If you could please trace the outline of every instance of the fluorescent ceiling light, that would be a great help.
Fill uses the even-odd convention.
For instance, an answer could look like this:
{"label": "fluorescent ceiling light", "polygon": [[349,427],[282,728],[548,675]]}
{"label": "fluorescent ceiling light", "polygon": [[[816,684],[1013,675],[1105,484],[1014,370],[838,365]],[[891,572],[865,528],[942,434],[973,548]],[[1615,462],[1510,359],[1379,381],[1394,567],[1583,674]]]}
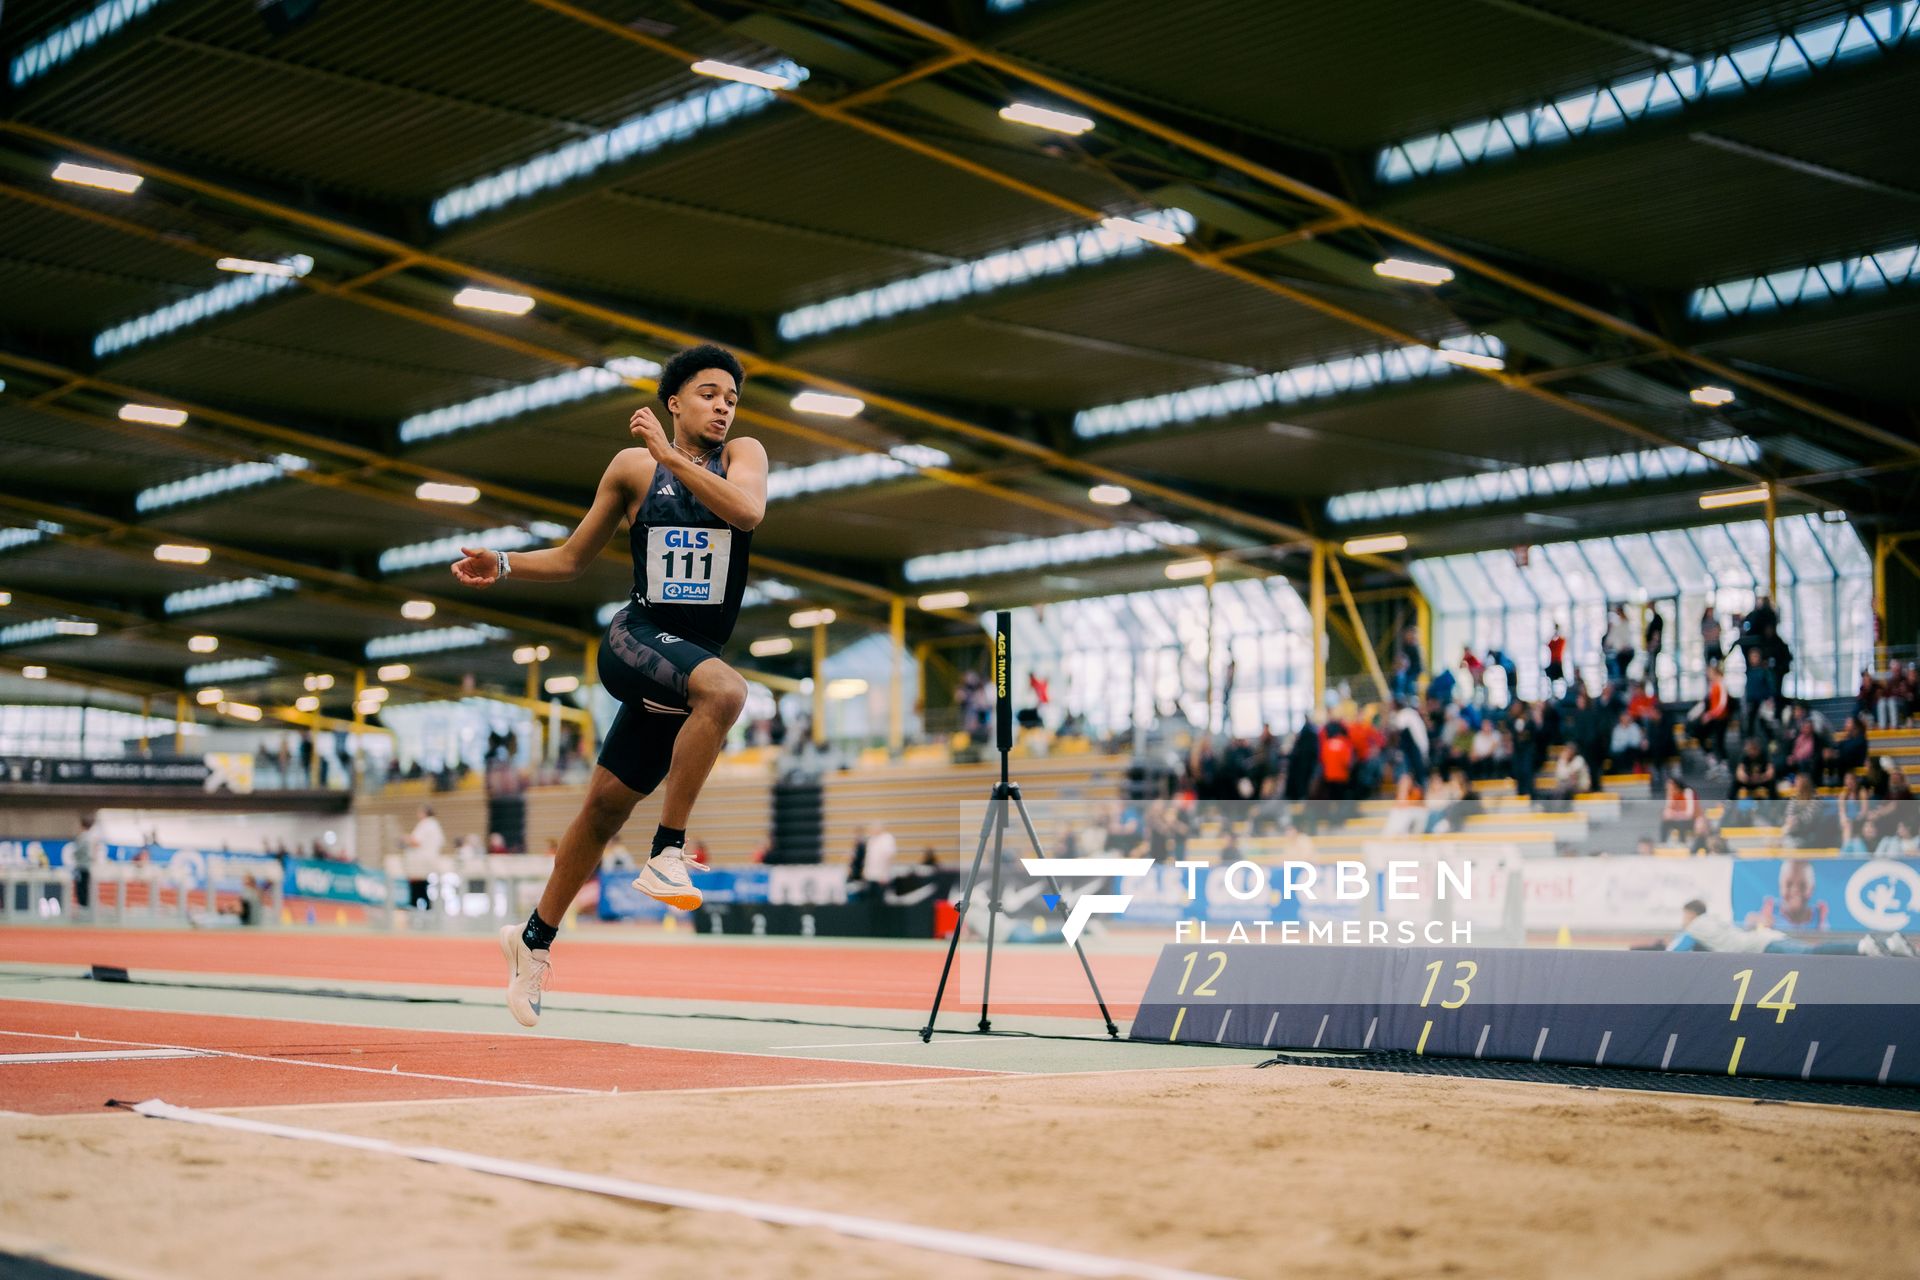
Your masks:
{"label": "fluorescent ceiling light", "polygon": [[1117,506],[1127,504],[1132,498],[1131,491],[1121,485],[1103,484],[1091,487],[1088,492],[1089,500],[1098,505]]}
{"label": "fluorescent ceiling light", "polygon": [[924,611],[952,610],[966,608],[970,598],[966,591],[955,590],[925,594],[919,597],[917,603],[919,608]]}
{"label": "fluorescent ceiling light", "polygon": [[402,604],[400,612],[403,618],[414,621],[424,621],[432,618],[436,611],[436,606],[433,602],[424,600],[410,600]]}
{"label": "fluorescent ceiling light", "polygon": [[473,504],[480,497],[480,491],[477,487],[428,481],[416,486],[416,496],[419,500],[463,505]]}
{"label": "fluorescent ceiling light", "polygon": [[206,654],[216,652],[220,643],[218,637],[207,635],[195,635],[189,638],[187,645],[190,652],[198,654]]}
{"label": "fluorescent ceiling light", "polygon": [[209,562],[211,555],[210,549],[205,547],[181,544],[160,544],[154,548],[153,554],[155,559],[162,562],[195,565],[201,565]]}
{"label": "fluorescent ceiling light", "polygon": [[297,278],[305,273],[293,262],[276,262],[229,257],[221,257],[216,262],[216,268],[223,271],[240,274],[273,276],[287,278]]}
{"label": "fluorescent ceiling light", "polygon": [[1177,561],[1166,564],[1164,571],[1166,577],[1172,580],[1184,580],[1205,577],[1212,571],[1213,565],[1210,560],[1202,558]]}
{"label": "fluorescent ceiling light", "polygon": [[263,714],[261,707],[249,704],[232,702],[225,702],[218,705],[218,710],[232,717],[251,722],[256,722],[262,720]]}
{"label": "fluorescent ceiling light", "polygon": [[308,674],[303,683],[305,688],[310,692],[329,690],[335,685],[335,678],[330,673]]}
{"label": "fluorescent ceiling light", "polygon": [[16,89],[54,70],[85,50],[115,34],[128,23],[162,4],[167,0],[102,0],[40,40],[24,48],[10,65],[10,79]]}
{"label": "fluorescent ceiling light", "polygon": [[1455,273],[1448,267],[1397,258],[1390,258],[1374,264],[1373,270],[1376,274],[1387,278],[1428,285],[1437,285],[1449,282],[1455,278]]}
{"label": "fluorescent ceiling light", "polygon": [[1690,392],[1690,399],[1695,403],[1710,407],[1724,405],[1733,401],[1735,397],[1730,389],[1708,385],[1694,388]]}
{"label": "fluorescent ceiling light", "polygon": [[354,702],[353,709],[356,716],[364,719],[381,714],[384,709],[384,704],[376,700],[363,700]]}
{"label": "fluorescent ceiling light", "polygon": [[830,624],[835,621],[837,616],[832,608],[820,608],[818,609],[798,611],[789,616],[789,625],[797,630],[804,630],[815,626]]}
{"label": "fluorescent ceiling light", "polygon": [[754,657],[772,657],[790,654],[794,647],[794,641],[789,637],[769,637],[753,641],[748,648]]}
{"label": "fluorescent ceiling light", "polygon": [[390,691],[381,686],[374,685],[362,688],[356,695],[356,701],[383,703],[390,697]]}
{"label": "fluorescent ceiling light", "polygon": [[[781,314],[776,325],[780,338],[790,342],[993,291],[1145,251],[1147,243],[1138,236],[1102,228],[1083,227],[1071,231],[800,308]],[[1198,227],[1192,214],[1180,208],[1145,210],[1132,221],[1187,235]]]}
{"label": "fluorescent ceiling light", "polygon": [[569,532],[565,526],[549,522],[535,521],[526,526],[504,526],[390,548],[380,554],[377,565],[380,574],[391,574],[431,565],[438,566],[449,565],[462,557],[464,546],[479,546],[487,549],[513,551],[535,544],[564,540]]}
{"label": "fluorescent ceiling light", "polygon": [[1500,357],[1473,351],[1443,348],[1435,350],[1435,354],[1439,359],[1455,365],[1472,368],[1497,371],[1505,369],[1505,361]]}
{"label": "fluorescent ceiling light", "polygon": [[[1745,464],[1757,461],[1761,450],[1749,437],[1737,437],[1701,443],[1699,452],[1677,446],[1618,455],[1606,455],[1495,472],[1448,477],[1435,481],[1338,495],[1328,500],[1328,516],[1336,522],[1373,521],[1434,511],[1462,509],[1676,478],[1716,470],[1715,459]],[[1553,524],[1558,518],[1529,513],[1528,520],[1546,527],[1567,527]]]}
{"label": "fluorescent ceiling light", "polygon": [[544,688],[547,693],[553,695],[562,695],[575,692],[580,686],[579,678],[571,675],[548,677],[544,682]]}
{"label": "fluorescent ceiling light", "polygon": [[320,705],[320,699],[313,695],[303,695],[296,699],[294,705],[296,710],[309,713],[316,712]]}
{"label": "fluorescent ceiling light", "polygon": [[903,476],[917,470],[947,467],[952,459],[941,451],[925,445],[898,445],[884,453],[859,453],[796,467],[786,467],[770,472],[767,479],[768,501],[779,501],[803,494],[859,487]]}
{"label": "fluorescent ceiling light", "polygon": [[59,635],[91,637],[98,634],[100,628],[96,622],[84,620],[66,619],[56,619],[53,624],[54,630]]}
{"label": "fluorescent ceiling light", "polygon": [[188,685],[214,685],[258,679],[271,675],[277,667],[272,659],[232,659],[190,666],[184,671],[183,680]]}
{"label": "fluorescent ceiling light", "polygon": [[293,592],[299,585],[292,579],[276,575],[224,581],[204,586],[187,589],[167,595],[163,602],[163,611],[169,615],[201,611],[268,597],[280,592]]}
{"label": "fluorescent ceiling light", "polygon": [[1100,224],[1108,230],[1164,246],[1177,246],[1185,243],[1187,236],[1169,226],[1160,224],[1152,224],[1130,218],[1114,216],[1103,218]]}
{"label": "fluorescent ceiling light", "polygon": [[411,668],[405,663],[394,663],[381,666],[377,669],[376,676],[382,683],[397,683],[407,680],[411,674]]}
{"label": "fluorescent ceiling light", "polygon": [[45,666],[37,665],[27,665],[22,667],[20,673],[23,678],[30,680],[45,680],[49,672]]}
{"label": "fluorescent ceiling light", "polygon": [[774,72],[739,66],[714,60],[702,60],[691,65],[690,69],[696,74],[749,85],[771,91],[790,89],[796,82],[792,77]]}
{"label": "fluorescent ceiling light", "polygon": [[1074,136],[1083,134],[1095,128],[1095,121],[1090,118],[1026,103],[1016,103],[1000,109],[999,116],[1008,121]]}
{"label": "fluorescent ceiling light", "polygon": [[826,688],[826,695],[829,700],[841,701],[864,695],[868,690],[868,683],[865,679],[854,677],[846,677],[829,681]]}
{"label": "fluorescent ceiling light", "polygon": [[1795,79],[1845,62],[1890,51],[1920,33],[1913,0],[1901,0],[1853,14],[1821,20],[1696,60],[1670,53],[1664,65],[1642,69],[1531,107],[1470,122],[1381,149],[1375,160],[1376,178],[1384,183],[1399,182],[1622,126],[1631,121],[1673,112],[1704,98],[1739,95],[1767,82]]}
{"label": "fluorescent ceiling light", "polygon": [[364,652],[368,660],[379,661],[461,649],[481,647],[506,638],[508,633],[500,628],[485,624],[445,627],[422,631],[412,631],[375,637],[365,643]]}
{"label": "fluorescent ceiling light", "polygon": [[1200,537],[1190,527],[1162,522],[1144,523],[914,557],[905,561],[902,571],[907,582],[923,582],[1030,571],[1060,565],[1090,562],[1140,554],[1172,546],[1193,545]]}
{"label": "fluorescent ceiling light", "polygon": [[[1276,373],[1267,373],[1086,409],[1075,414],[1074,434],[1088,438],[1250,413],[1274,405],[1320,399],[1428,377],[1450,376],[1454,366],[1432,347],[1416,345],[1298,366]],[[1478,333],[1458,341],[1472,349],[1498,355],[1506,350],[1498,338]]]}
{"label": "fluorescent ceiling light", "polygon": [[290,473],[307,470],[311,465],[308,459],[297,455],[281,454],[268,461],[244,462],[199,473],[140,491],[135,498],[136,510],[141,512],[164,509],[276,481]]}
{"label": "fluorescent ceiling light", "polygon": [[195,697],[197,704],[205,706],[214,705],[224,700],[224,691],[214,686],[197,690]]}
{"label": "fluorescent ceiling light", "polygon": [[466,308],[517,316],[524,315],[534,307],[534,299],[529,296],[469,286],[456,294],[452,300],[454,305]]}
{"label": "fluorescent ceiling light", "polygon": [[139,188],[144,180],[142,176],[109,169],[68,162],[64,162],[56,166],[51,175],[56,181],[126,194],[130,194]]}
{"label": "fluorescent ceiling light", "polygon": [[0,607],[10,605],[12,601],[12,597],[10,592],[0,591]]}
{"label": "fluorescent ceiling light", "polygon": [[812,391],[806,391],[796,394],[791,401],[791,407],[798,412],[845,418],[857,416],[865,410],[865,402],[857,398]]}
{"label": "fluorescent ceiling light", "polygon": [[176,428],[185,424],[189,415],[183,410],[133,403],[122,404],[118,412],[119,420]]}
{"label": "fluorescent ceiling light", "polygon": [[[430,208],[433,224],[443,226],[584,177],[608,165],[653,152],[767,107],[777,99],[776,92],[750,85],[729,83],[697,91],[631,118],[610,129],[564,145],[445,193]],[[784,59],[757,69],[795,84],[808,78],[807,69]]]}
{"label": "fluorescent ceiling light", "polygon": [[467,430],[528,413],[628,387],[632,380],[656,379],[662,368],[658,363],[638,357],[620,357],[607,361],[604,366],[591,366],[551,376],[410,417],[399,424],[399,439],[406,444]]}
{"label": "fluorescent ceiling light", "polygon": [[1764,484],[1743,488],[1702,494],[1698,499],[1701,509],[1712,510],[1765,502],[1769,496],[1769,487]]}
{"label": "fluorescent ceiling light", "polygon": [[1395,552],[1405,550],[1408,545],[1408,539],[1402,534],[1387,534],[1362,537],[1348,540],[1342,544],[1342,552],[1349,556],[1354,556]]}
{"label": "fluorescent ceiling light", "polygon": [[124,350],[255,301],[286,288],[311,270],[314,261],[305,255],[294,255],[283,262],[290,270],[290,275],[245,274],[166,306],[124,322],[99,333],[93,341],[94,355],[100,357]]}

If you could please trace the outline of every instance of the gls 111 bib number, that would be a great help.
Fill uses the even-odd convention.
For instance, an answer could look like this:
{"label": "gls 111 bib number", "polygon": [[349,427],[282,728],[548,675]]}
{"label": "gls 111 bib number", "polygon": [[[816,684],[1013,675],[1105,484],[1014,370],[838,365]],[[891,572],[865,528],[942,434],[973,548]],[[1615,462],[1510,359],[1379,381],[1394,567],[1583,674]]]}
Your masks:
{"label": "gls 111 bib number", "polygon": [[676,527],[655,527],[649,530],[646,555],[647,601],[658,604],[668,603],[702,605],[722,603],[729,569],[732,531],[727,529]]}

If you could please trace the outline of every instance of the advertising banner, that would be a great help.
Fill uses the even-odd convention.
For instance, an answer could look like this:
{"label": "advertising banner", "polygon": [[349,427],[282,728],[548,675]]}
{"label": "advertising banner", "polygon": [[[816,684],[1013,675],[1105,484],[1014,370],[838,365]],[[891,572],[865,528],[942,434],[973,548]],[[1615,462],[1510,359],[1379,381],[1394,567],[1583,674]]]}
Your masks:
{"label": "advertising banner", "polygon": [[1920,931],[1920,859],[1855,858],[1739,859],[1732,866],[1731,915],[1736,922],[1751,927],[1768,927],[1791,933],[1828,931],[1841,932]]}

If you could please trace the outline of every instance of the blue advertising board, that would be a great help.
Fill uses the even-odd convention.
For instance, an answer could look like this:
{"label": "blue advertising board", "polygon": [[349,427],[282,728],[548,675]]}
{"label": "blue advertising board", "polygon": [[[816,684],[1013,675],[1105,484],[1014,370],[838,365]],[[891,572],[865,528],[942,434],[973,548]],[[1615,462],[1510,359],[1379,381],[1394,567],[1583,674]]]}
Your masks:
{"label": "blue advertising board", "polygon": [[1781,858],[1737,860],[1733,866],[1731,891],[1733,920],[1748,927],[1768,927],[1788,932],[1851,932],[1920,931],[1920,859],[1855,857],[1851,858]]}

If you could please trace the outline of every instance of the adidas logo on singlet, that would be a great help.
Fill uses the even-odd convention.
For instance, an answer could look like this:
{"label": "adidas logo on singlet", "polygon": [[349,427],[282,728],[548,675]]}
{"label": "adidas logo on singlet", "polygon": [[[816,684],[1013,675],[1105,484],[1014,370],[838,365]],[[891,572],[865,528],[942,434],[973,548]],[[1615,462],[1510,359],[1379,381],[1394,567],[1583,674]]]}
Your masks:
{"label": "adidas logo on singlet", "polygon": [[661,496],[675,496],[675,490],[670,482],[663,484],[659,492]]}

